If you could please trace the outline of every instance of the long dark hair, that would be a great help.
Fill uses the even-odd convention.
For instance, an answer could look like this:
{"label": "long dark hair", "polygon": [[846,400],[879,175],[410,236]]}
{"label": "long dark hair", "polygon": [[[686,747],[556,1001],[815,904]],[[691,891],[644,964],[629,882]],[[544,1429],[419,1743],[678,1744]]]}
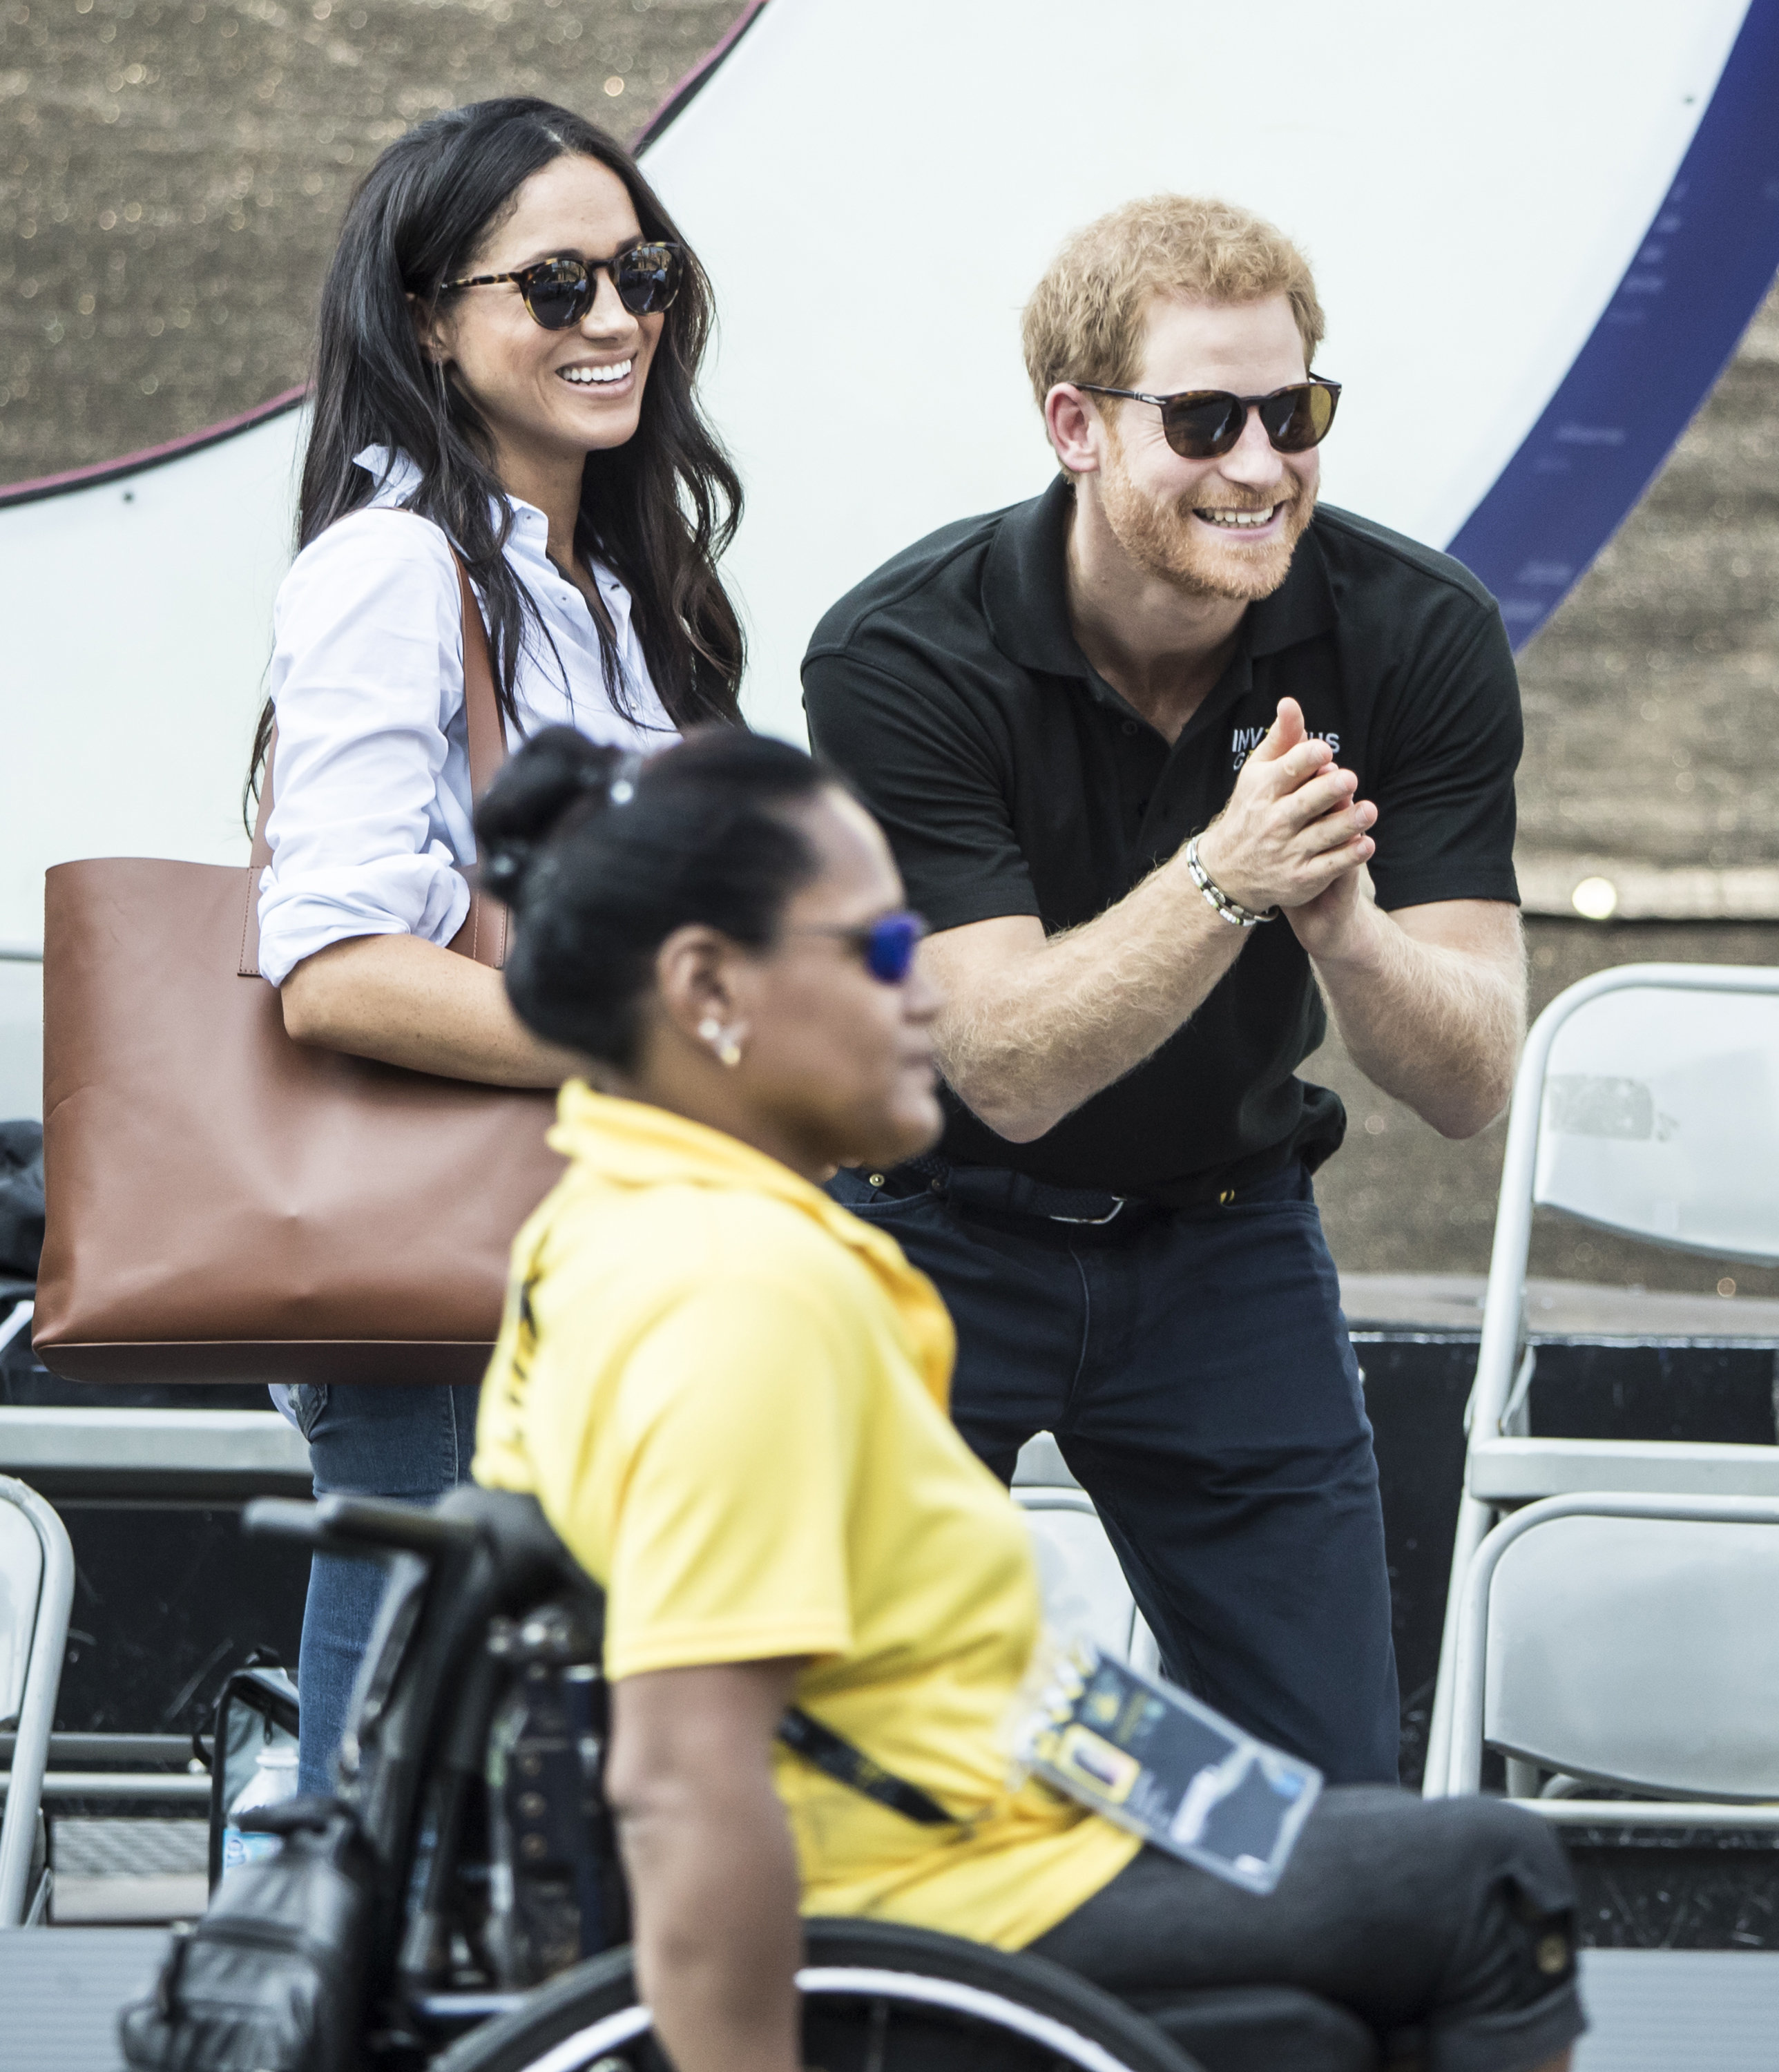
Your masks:
{"label": "long dark hair", "polygon": [[728,727],[708,726],[645,761],[591,742],[568,726],[545,728],[505,763],[475,815],[482,881],[514,909],[516,928],[504,972],[507,993],[521,1020],[545,1039],[622,1068],[633,1065],[656,951],[678,927],[701,923],[752,948],[772,943],[788,899],[820,873],[816,848],[795,822],[796,808],[844,781],[807,754],[779,740]]}
{"label": "long dark hair", "polygon": [[[421,348],[407,297],[434,302],[446,281],[463,272],[524,182],[561,155],[596,158],[624,182],[646,239],[684,241],[629,153],[587,120],[539,98],[509,96],[446,112],[411,130],[383,152],[351,200],[322,293],[312,390],[314,418],[301,483],[298,545],[304,548],[336,520],[370,502],[378,487],[353,459],[369,445],[405,452],[422,475],[406,507],[439,524],[453,542],[483,594],[498,697],[509,726],[516,721],[514,683],[528,618],[543,638],[534,603],[503,558],[510,517],[480,412]],[[604,560],[631,591],[637,635],[663,705],[678,726],[737,719],[744,635],[715,565],[734,533],[742,502],[738,476],[696,403],[694,382],[714,321],[708,279],[691,253],[648,373],[637,432],[626,445],[590,454],[583,480],[575,551]],[[601,619],[598,631],[607,689],[621,711],[627,703],[612,630]],[[273,722],[269,700],[260,716],[249,782],[257,786]]]}

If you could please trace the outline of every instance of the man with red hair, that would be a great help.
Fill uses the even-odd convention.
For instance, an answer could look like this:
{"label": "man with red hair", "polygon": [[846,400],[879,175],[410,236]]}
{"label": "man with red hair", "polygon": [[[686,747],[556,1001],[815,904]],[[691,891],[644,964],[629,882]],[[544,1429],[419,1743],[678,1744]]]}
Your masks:
{"label": "man with red hair", "polygon": [[1317,500],[1319,444],[1333,420],[1340,387],[1312,371],[1324,323],[1308,264],[1276,228],[1228,204],[1164,195],[1120,208],[1066,244],[1025,311],[1025,357],[1060,474],[1042,495],[918,542],[832,607],[803,664],[811,738],[877,812],[932,935],[928,966],[950,996],[939,1031],[950,1125],[935,1158],[836,1178],[838,1197],[896,1235],[945,1294],[961,1336],[953,1410],[963,1435],[1004,1477],[1025,1438],[1047,1428],[1096,1503],[1170,1673],[1251,1729],[1348,1782],[1395,1778],[1398,1700],[1372,1434],[1309,1178],[1345,1131],[1338,1098],[1295,1075],[1333,1016],[1350,1056],[1374,1083],[1450,1137],[1474,1134],[1506,1105],[1524,1021],[1524,972],[1511,855],[1520,721],[1514,664],[1494,601],[1455,561]]}

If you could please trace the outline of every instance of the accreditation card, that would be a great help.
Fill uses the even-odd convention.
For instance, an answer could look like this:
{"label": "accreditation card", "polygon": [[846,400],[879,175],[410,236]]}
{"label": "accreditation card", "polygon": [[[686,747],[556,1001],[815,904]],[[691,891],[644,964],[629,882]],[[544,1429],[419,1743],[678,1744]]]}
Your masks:
{"label": "accreditation card", "polygon": [[1316,1768],[1256,1740],[1183,1690],[1149,1678],[1085,1642],[1074,1642],[1059,1652],[1042,1678],[1037,1699],[1015,1727],[1015,1761],[1062,1792],[1161,1849],[1260,1894],[1273,1890],[1323,1782]]}

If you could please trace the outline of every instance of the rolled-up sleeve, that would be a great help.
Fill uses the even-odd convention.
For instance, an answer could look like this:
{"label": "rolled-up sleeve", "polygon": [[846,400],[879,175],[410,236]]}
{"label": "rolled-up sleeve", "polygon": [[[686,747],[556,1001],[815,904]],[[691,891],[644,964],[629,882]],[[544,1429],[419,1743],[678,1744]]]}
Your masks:
{"label": "rolled-up sleeve", "polygon": [[401,511],[372,508],[337,521],[299,555],[278,594],[271,682],[278,727],[273,806],[266,828],[273,859],[261,878],[261,972],[276,985],[302,960],[335,941],[365,935],[405,933],[448,943],[466,917],[470,894],[458,865],[474,858],[467,769],[461,743],[463,671],[459,582],[446,536],[429,522]]}

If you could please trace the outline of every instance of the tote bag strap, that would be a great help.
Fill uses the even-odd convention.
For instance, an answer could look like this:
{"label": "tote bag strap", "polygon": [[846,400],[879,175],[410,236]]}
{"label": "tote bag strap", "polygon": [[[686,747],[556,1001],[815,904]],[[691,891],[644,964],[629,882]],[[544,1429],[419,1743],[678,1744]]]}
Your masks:
{"label": "tote bag strap", "polygon": [[[505,731],[497,700],[485,627],[466,570],[454,551],[462,599],[466,720],[472,797],[479,801],[506,758]],[[271,857],[265,831],[273,802],[277,732],[274,724],[264,769],[247,878],[238,973],[245,978],[259,976],[258,893],[261,875]],[[510,915],[507,908],[472,881],[471,902],[466,919],[449,946],[452,951],[496,969],[504,964]]]}

